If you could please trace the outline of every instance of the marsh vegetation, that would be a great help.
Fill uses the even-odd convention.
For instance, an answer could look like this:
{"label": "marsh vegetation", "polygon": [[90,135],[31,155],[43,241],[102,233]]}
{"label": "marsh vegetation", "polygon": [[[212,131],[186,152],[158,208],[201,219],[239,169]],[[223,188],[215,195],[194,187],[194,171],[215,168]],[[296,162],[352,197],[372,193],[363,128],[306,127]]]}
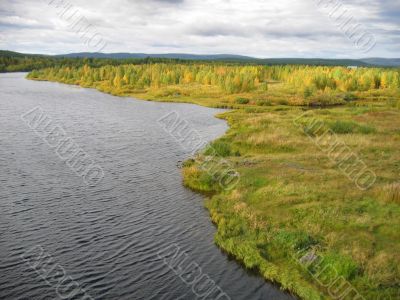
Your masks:
{"label": "marsh vegetation", "polygon": [[[292,66],[244,66],[213,64],[145,64],[139,65],[104,66],[96,68],[87,65],[74,68],[62,66],[34,71],[27,77],[37,80],[49,80],[96,88],[102,91],[122,96],[134,96],[145,100],[188,102],[213,107],[232,108],[218,117],[228,120],[230,128],[226,135],[211,144],[219,155],[233,164],[242,177],[234,190],[224,191],[211,175],[200,168],[199,162],[207,155],[207,151],[200,153],[192,160],[183,165],[184,185],[208,194],[206,205],[218,229],[215,240],[220,247],[240,260],[245,266],[258,272],[267,279],[274,281],[304,299],[331,299],[333,294],[316,280],[317,269],[294,260],[299,250],[308,249],[322,258],[320,268],[331,266],[335,271],[324,274],[328,282],[342,277],[366,299],[397,299],[400,286],[400,190],[399,186],[400,136],[400,82],[398,69]],[[357,154],[359,158],[376,174],[376,181],[368,190],[361,190],[310,140],[305,131],[293,121],[305,112],[326,124],[327,128]]]}

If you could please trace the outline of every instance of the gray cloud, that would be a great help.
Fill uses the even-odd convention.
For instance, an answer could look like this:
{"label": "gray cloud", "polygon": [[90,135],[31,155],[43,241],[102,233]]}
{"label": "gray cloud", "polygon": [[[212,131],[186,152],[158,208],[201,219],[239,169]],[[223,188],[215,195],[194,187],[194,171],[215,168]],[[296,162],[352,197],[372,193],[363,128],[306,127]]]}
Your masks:
{"label": "gray cloud", "polygon": [[[74,6],[108,43],[105,52],[178,52],[203,53],[233,53],[263,57],[303,56],[308,57],[357,57],[364,56],[344,34],[327,13],[316,5],[317,1],[289,0],[254,0],[250,3],[246,0],[116,0],[112,1],[100,0],[63,0]],[[55,7],[47,5],[48,1],[20,0],[1,0],[0,5],[0,48],[24,52],[53,53],[92,51],[70,28],[70,24],[58,16]],[[343,5],[355,19],[376,37],[377,45],[367,56],[397,56],[400,45],[399,36],[400,2],[389,0],[342,0]]]}
{"label": "gray cloud", "polygon": [[155,2],[167,3],[172,4],[177,4],[182,3],[185,1],[183,0],[151,0]]}
{"label": "gray cloud", "polygon": [[236,23],[228,23],[218,22],[208,23],[204,22],[204,23],[199,22],[190,27],[187,29],[187,33],[195,35],[208,37],[223,36],[238,36],[243,37],[252,35],[254,32],[254,28],[251,28],[251,26],[244,26],[240,24]]}

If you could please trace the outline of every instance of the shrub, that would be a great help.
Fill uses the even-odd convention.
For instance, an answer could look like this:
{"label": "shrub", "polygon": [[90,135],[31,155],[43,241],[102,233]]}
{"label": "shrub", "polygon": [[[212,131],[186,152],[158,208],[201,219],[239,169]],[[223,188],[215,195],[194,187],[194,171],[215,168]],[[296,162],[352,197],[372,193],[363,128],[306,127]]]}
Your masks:
{"label": "shrub", "polygon": [[232,153],[230,146],[228,143],[221,141],[215,141],[207,147],[204,153],[205,155],[214,156],[226,157],[231,155]]}
{"label": "shrub", "polygon": [[161,89],[158,91],[157,91],[154,93],[156,97],[180,97],[181,95],[181,91],[179,89],[175,88],[164,88],[166,89]]}
{"label": "shrub", "polygon": [[373,127],[368,125],[359,125],[358,130],[358,132],[364,134],[369,134],[377,132],[375,131],[377,130]]}
{"label": "shrub", "polygon": [[306,249],[313,245],[317,243],[311,236],[304,232],[299,231],[295,232],[290,232],[282,230],[276,234],[274,241],[279,245],[281,245],[281,247],[288,248],[292,250],[299,250]]}
{"label": "shrub", "polygon": [[313,91],[310,87],[306,87],[303,92],[303,94],[304,98],[308,98],[313,95]]}
{"label": "shrub", "polygon": [[215,190],[215,186],[214,185],[215,183],[211,175],[206,172],[204,172],[200,170],[194,166],[190,166],[192,167],[187,167],[183,168],[183,170],[184,184],[189,187],[195,190],[203,192],[211,192]]}
{"label": "shrub", "polygon": [[186,168],[193,166],[195,164],[195,160],[193,159],[189,159],[187,160],[182,163],[182,166],[183,168],[188,167]]}
{"label": "shrub", "polygon": [[269,100],[257,100],[256,103],[258,106],[271,106],[272,104],[273,103]]}
{"label": "shrub", "polygon": [[360,124],[356,123],[358,122],[351,121],[347,121],[339,120],[328,124],[329,128],[334,132],[338,134],[345,134],[354,133],[369,134],[377,132],[375,131],[377,130],[373,127],[368,125]]}
{"label": "shrub", "polygon": [[347,280],[349,280],[355,277],[359,271],[357,264],[349,257],[341,255],[340,254],[331,252],[321,256],[320,261],[314,267],[317,269],[311,270],[318,274],[318,279],[327,284],[336,280],[342,276]]}
{"label": "shrub", "polygon": [[247,104],[249,103],[249,99],[245,98],[237,98],[236,101],[237,104]]}
{"label": "shrub", "polygon": [[336,95],[334,95],[330,93],[319,93],[319,94],[312,96],[309,98],[308,103],[309,106],[327,106],[332,105],[343,104],[344,102],[344,100]]}
{"label": "shrub", "polygon": [[288,105],[289,104],[288,100],[284,99],[280,99],[278,102],[278,104],[283,105]]}
{"label": "shrub", "polygon": [[359,98],[353,93],[346,93],[343,98],[346,102],[349,102],[357,100]]}
{"label": "shrub", "polygon": [[358,124],[352,121],[339,121],[339,120],[329,124],[330,129],[334,132],[338,134],[346,134],[353,133],[355,130]]}
{"label": "shrub", "polygon": [[259,89],[260,90],[266,92],[264,91],[268,91],[268,86],[267,82],[264,82],[260,84]]}
{"label": "shrub", "polygon": [[29,78],[36,79],[39,77],[39,72],[36,70],[34,70],[30,73],[29,73],[27,77]]}

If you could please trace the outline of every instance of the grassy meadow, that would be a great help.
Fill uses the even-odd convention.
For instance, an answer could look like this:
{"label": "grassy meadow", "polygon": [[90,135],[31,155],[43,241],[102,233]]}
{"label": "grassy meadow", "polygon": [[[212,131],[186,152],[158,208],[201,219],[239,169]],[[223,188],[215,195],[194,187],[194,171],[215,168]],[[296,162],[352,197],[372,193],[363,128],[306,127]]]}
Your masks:
{"label": "grassy meadow", "polygon": [[[105,66],[97,68],[85,66],[79,68],[59,67],[33,71],[27,77],[31,79],[55,81],[95,88],[118,96],[133,96],[144,100],[183,102],[193,103],[210,107],[227,108],[231,110],[219,115],[229,123],[230,128],[226,134],[211,145],[218,155],[228,161],[240,173],[240,182],[231,190],[223,190],[215,178],[200,166],[207,154],[206,150],[185,162],[182,172],[184,185],[207,194],[206,206],[218,230],[214,240],[222,249],[251,269],[303,299],[400,299],[400,89],[399,70],[366,68],[348,69],[344,67],[264,66],[152,64],[148,65]],[[366,166],[376,174],[376,182],[366,190],[360,189],[318,145],[307,133],[307,125],[294,121],[304,114],[323,123],[329,133],[349,147]]]}

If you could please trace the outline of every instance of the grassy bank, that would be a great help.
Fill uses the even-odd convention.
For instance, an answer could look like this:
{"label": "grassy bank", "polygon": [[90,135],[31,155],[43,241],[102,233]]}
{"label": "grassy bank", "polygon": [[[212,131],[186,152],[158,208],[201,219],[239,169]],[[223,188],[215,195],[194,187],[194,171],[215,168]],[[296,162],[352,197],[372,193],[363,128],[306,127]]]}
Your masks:
{"label": "grassy bank", "polygon": [[[348,73],[353,77],[343,79],[343,84],[360,80],[355,89],[340,88],[340,79],[335,84],[336,88],[319,89],[318,82],[304,85],[282,77],[280,82],[270,76],[256,80],[255,86],[243,88],[243,82],[248,81],[252,70],[240,71],[246,79],[233,90],[225,85],[198,82],[184,72],[182,77],[188,76],[187,81],[152,85],[130,85],[121,74],[113,74],[107,79],[102,78],[101,70],[92,71],[87,70],[50,70],[31,73],[30,78],[38,80],[50,80],[90,87],[121,96],[132,96],[146,100],[188,102],[211,107],[225,107],[235,109],[218,116],[227,120],[231,128],[225,135],[211,144],[219,156],[225,159],[240,173],[240,181],[231,191],[224,190],[213,176],[202,167],[201,163],[209,153],[201,153],[183,165],[184,185],[207,194],[206,205],[218,230],[214,240],[220,247],[239,260],[248,268],[257,271],[265,278],[278,283],[284,288],[305,299],[399,299],[400,279],[400,171],[400,91],[382,70]],[[376,176],[376,180],[367,190],[362,190],[332,157],[339,157],[341,148],[332,148],[329,153],[324,151],[327,141],[322,139],[325,133],[346,145]],[[309,120],[318,120],[326,131],[310,131]],[[375,79],[381,74],[379,83],[365,82],[370,75]],[[308,77],[309,73],[302,69],[295,76]],[[312,73],[327,71],[311,69]],[[341,68],[343,74],[351,71]],[[331,68],[333,74],[338,68]]]}

